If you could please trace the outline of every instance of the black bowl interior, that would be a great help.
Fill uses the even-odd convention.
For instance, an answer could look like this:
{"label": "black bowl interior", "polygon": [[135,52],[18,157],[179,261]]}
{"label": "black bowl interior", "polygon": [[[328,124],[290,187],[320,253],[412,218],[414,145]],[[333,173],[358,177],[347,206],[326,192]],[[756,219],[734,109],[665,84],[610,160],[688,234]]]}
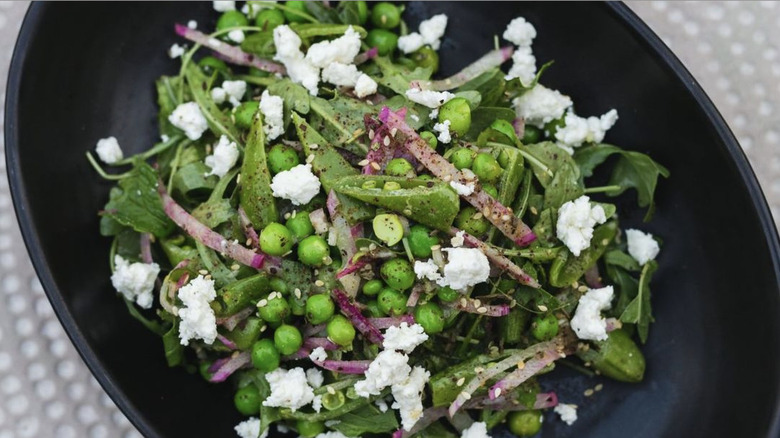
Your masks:
{"label": "black bowl interior", "polygon": [[[446,11],[451,22],[441,53],[443,71],[452,73],[493,46],[493,34],[502,32],[509,19],[523,14],[540,32],[533,47],[539,63],[556,60],[542,81],[573,96],[579,114],[592,115],[617,107],[621,118],[607,139],[628,148],[648,152],[671,170],[672,178],[659,184],[656,220],[645,226],[630,194],[620,200],[624,226],[644,227],[665,240],[653,287],[656,321],[645,349],[649,369],[643,384],[626,385],[561,370],[546,380],[565,402],[578,403],[580,419],[572,428],[548,417],[542,436],[645,437],[668,436],[778,436],[779,355],[778,238],[760,189],[736,141],[706,96],[679,62],[625,6],[604,4],[443,3],[409,3],[412,24],[437,12]],[[180,3],[123,3],[33,4],[23,26],[12,62],[6,106],[6,144],[9,176],[18,217],[35,267],[63,325],[101,384],[135,424],[147,436],[230,436],[239,417],[233,408],[230,385],[210,385],[180,369],[166,368],[160,341],[131,318],[109,284],[108,241],[98,236],[98,211],[106,200],[109,186],[91,170],[83,154],[100,138],[114,134],[127,152],[141,152],[156,140],[156,109],[152,80],[163,74],[175,74],[178,63],[166,57],[166,49],[176,41],[172,23],[196,19],[202,28],[213,28],[216,16],[208,2],[186,6]],[[581,392],[603,381],[604,390],[586,399]]]}

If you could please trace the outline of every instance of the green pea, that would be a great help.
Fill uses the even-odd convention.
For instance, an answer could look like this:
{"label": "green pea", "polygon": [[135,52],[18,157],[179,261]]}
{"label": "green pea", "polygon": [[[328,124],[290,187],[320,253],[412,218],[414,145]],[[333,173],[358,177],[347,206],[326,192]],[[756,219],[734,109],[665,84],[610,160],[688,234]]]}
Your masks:
{"label": "green pea", "polygon": [[432,246],[439,244],[441,240],[436,236],[431,236],[431,230],[424,226],[419,224],[411,227],[408,239],[408,243],[413,256],[416,258],[429,258],[432,254]]}
{"label": "green pea", "polygon": [[542,424],[542,418],[540,410],[528,410],[526,411],[517,411],[509,413],[507,422],[510,432],[515,435],[521,437],[533,436],[540,431]]}
{"label": "green pea", "polygon": [[285,226],[290,230],[294,237],[298,240],[304,239],[314,233],[314,229],[307,212],[302,212],[298,211],[295,215],[290,217],[286,222]]}
{"label": "green pea", "polygon": [[452,152],[449,158],[450,162],[459,170],[471,167],[473,163],[476,153],[471,150],[467,148],[461,147],[456,147]]}
{"label": "green pea", "polygon": [[511,157],[508,151],[508,149],[501,149],[501,150],[498,155],[497,160],[500,166],[504,169],[506,169],[510,162]]}
{"label": "green pea", "polygon": [[476,236],[480,236],[486,233],[490,226],[489,221],[480,213],[478,214],[477,210],[473,207],[469,206],[462,209],[455,218],[455,223],[457,227],[465,231],[469,234]]}
{"label": "green pea", "polygon": [[366,1],[358,1],[354,2],[357,7],[358,13],[358,24],[364,24],[367,22],[369,13],[368,10],[368,6]]}
{"label": "green pea", "polygon": [[335,305],[329,294],[317,294],[309,297],[306,302],[306,316],[309,322],[314,325],[320,324],[326,322],[333,316],[335,309]]}
{"label": "green pea", "polygon": [[545,316],[538,315],[534,318],[531,327],[532,334],[537,340],[542,341],[550,340],[558,334],[559,326],[557,317],[551,313],[544,315]]}
{"label": "green pea", "polygon": [[253,384],[251,384],[238,389],[234,397],[234,403],[236,408],[241,414],[249,416],[258,414],[262,400],[261,399],[258,388]]}
{"label": "green pea", "polygon": [[426,333],[431,334],[439,333],[444,330],[445,322],[444,315],[442,309],[436,304],[432,302],[430,302],[416,306],[414,313],[415,321],[422,326]]}
{"label": "green pea", "polygon": [[538,143],[541,139],[543,134],[541,130],[535,126],[526,124],[524,127],[524,132],[521,141],[525,145]]}
{"label": "green pea", "polygon": [[251,353],[252,364],[255,368],[266,373],[270,372],[278,368],[280,363],[280,354],[274,345],[273,341],[267,338],[256,341],[252,346]]}
{"label": "green pea", "polygon": [[368,32],[365,42],[371,47],[376,47],[379,55],[384,56],[391,54],[397,46],[398,36],[392,32],[384,29],[373,29]]}
{"label": "green pea", "polygon": [[382,189],[385,191],[389,191],[400,190],[401,188],[401,184],[395,181],[386,181],[384,184]]}
{"label": "green pea", "polygon": [[267,225],[261,232],[259,236],[260,249],[265,253],[274,256],[282,256],[291,250],[295,242],[291,231],[281,224],[274,222]]}
{"label": "green pea", "polygon": [[432,181],[436,179],[431,175],[429,174],[424,174],[420,175],[416,178],[422,181]]}
{"label": "green pea", "polygon": [[377,300],[372,300],[366,303],[366,309],[371,317],[381,317],[386,315],[380,308]]}
{"label": "green pea", "polygon": [[399,291],[403,291],[412,287],[415,280],[415,275],[412,266],[408,260],[397,258],[386,261],[380,268],[380,275],[388,286]]}
{"label": "green pea", "polygon": [[[216,25],[216,30],[218,31],[234,27],[248,26],[248,19],[244,14],[237,10],[231,10],[223,13],[221,15],[218,19]],[[227,38],[227,35],[223,35],[223,38]]]}
{"label": "green pea", "polygon": [[249,101],[247,102],[243,102],[233,109],[233,117],[236,125],[240,128],[246,130],[250,130],[254,116],[259,108],[259,102],[255,101]]}
{"label": "green pea", "polygon": [[374,5],[371,15],[371,19],[374,26],[383,29],[391,29],[399,26],[401,14],[399,8],[394,4],[387,2],[381,2]]}
{"label": "green pea", "polygon": [[325,429],[324,423],[317,421],[297,420],[296,424],[296,428],[299,435],[304,438],[313,438],[320,434],[324,433]]}
{"label": "green pea", "polygon": [[205,56],[198,61],[198,65],[205,74],[211,75],[215,72],[219,72],[225,74],[230,72],[229,68],[225,62],[219,59],[212,56]]}
{"label": "green pea", "polygon": [[269,284],[271,291],[275,291],[280,293],[284,295],[288,293],[288,286],[286,282],[282,279],[278,277],[274,277],[270,279]]}
{"label": "green pea", "polygon": [[274,345],[279,352],[284,355],[289,355],[294,353],[299,350],[303,342],[301,333],[297,328],[291,325],[282,324],[274,331]]}
{"label": "green pea", "polygon": [[299,12],[303,14],[307,14],[306,1],[300,0],[291,0],[284,3],[284,5],[290,10],[284,10],[283,13],[288,22],[292,23],[301,22],[306,22],[307,20],[304,16],[295,12]]}
{"label": "green pea", "polygon": [[404,235],[403,225],[399,217],[394,214],[379,214],[372,220],[372,228],[377,238],[389,246],[393,246],[402,240]]}
{"label": "green pea", "polygon": [[440,301],[445,302],[453,302],[459,298],[460,293],[456,291],[448,286],[438,288],[437,295]]}
{"label": "green pea", "polygon": [[[263,320],[271,324],[281,323],[290,313],[290,307],[286,299],[285,299],[279,294],[274,294],[274,298],[261,300],[258,306],[258,314]],[[260,304],[266,304],[261,306]]]}
{"label": "green pea", "polygon": [[268,168],[275,174],[280,172],[289,170],[298,165],[300,161],[296,151],[290,147],[280,144],[272,146],[268,151],[267,156]]}
{"label": "green pea", "polygon": [[421,48],[415,52],[411,54],[411,58],[418,67],[427,68],[431,68],[433,73],[437,72],[439,65],[439,57],[436,51],[431,48],[432,47],[426,45]]}
{"label": "green pea", "polygon": [[198,366],[199,372],[201,376],[204,380],[209,381],[213,374],[208,371],[212,364],[212,362],[203,362]]}
{"label": "green pea", "polygon": [[438,141],[437,136],[433,133],[429,131],[424,131],[419,134],[422,139],[424,140],[435,150],[438,145]]}
{"label": "green pea", "polygon": [[326,330],[329,338],[335,343],[343,347],[347,347],[351,345],[355,337],[356,333],[354,326],[347,318],[341,315],[335,315],[331,321],[327,325]]}
{"label": "green pea", "polygon": [[377,279],[372,279],[364,284],[362,290],[365,295],[370,296],[375,296],[384,288],[384,284],[381,280]]}
{"label": "green pea", "polygon": [[468,131],[471,125],[471,111],[468,100],[461,97],[457,97],[450,100],[440,107],[438,118],[439,122],[442,122],[446,120],[450,120],[450,132],[457,134],[460,137],[464,136]]}
{"label": "green pea", "polygon": [[330,411],[337,409],[341,407],[345,404],[346,400],[345,395],[342,390],[338,390],[333,393],[329,393],[323,394],[322,399],[322,404],[324,408]]}
{"label": "green pea", "polygon": [[242,350],[249,349],[260,335],[263,328],[266,324],[262,319],[253,316],[247,317],[247,319],[225,335],[229,339],[236,345],[237,349]]}
{"label": "green pea", "polygon": [[400,292],[391,288],[385,288],[379,293],[377,301],[378,306],[383,315],[399,316],[405,314],[407,310],[406,304],[407,300],[406,296]]}
{"label": "green pea", "polygon": [[309,266],[319,267],[323,265],[324,261],[329,254],[329,248],[327,242],[321,236],[315,235],[307,237],[300,242],[298,246],[297,254],[300,262]]}
{"label": "green pea", "polygon": [[486,184],[482,184],[482,189],[489,194],[494,198],[498,198],[498,191],[495,185],[487,183]]}
{"label": "green pea", "polygon": [[284,14],[280,10],[268,8],[260,11],[257,15],[255,20],[256,26],[260,28],[265,31],[272,30],[276,27],[284,23],[285,19]]}
{"label": "green pea", "polygon": [[396,158],[389,161],[385,169],[385,174],[390,176],[394,176],[412,178],[416,176],[414,168],[409,161],[403,158]]}
{"label": "green pea", "polygon": [[500,177],[503,171],[497,160],[492,155],[485,153],[479,153],[475,158],[472,167],[473,172],[478,176],[481,182],[490,183],[495,183]]}

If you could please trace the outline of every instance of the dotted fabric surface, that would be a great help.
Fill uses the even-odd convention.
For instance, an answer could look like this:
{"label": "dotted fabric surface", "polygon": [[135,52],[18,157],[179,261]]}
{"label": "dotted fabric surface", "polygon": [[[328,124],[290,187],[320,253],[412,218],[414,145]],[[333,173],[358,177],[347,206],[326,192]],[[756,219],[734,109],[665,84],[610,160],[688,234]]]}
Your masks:
{"label": "dotted fabric surface", "polygon": [[[54,314],[34,273],[18,229],[9,192],[3,151],[0,157],[0,438],[23,437],[136,437],[140,435],[101,389],[70,343]],[[713,100],[739,139],[757,174],[776,218],[780,218],[780,51],[780,5],[772,2],[706,2],[688,3],[654,2],[629,4],[661,37],[683,61]],[[0,2],[0,78],[5,78],[17,33],[27,6],[27,2]],[[5,99],[5,80],[0,82],[0,101]]]}

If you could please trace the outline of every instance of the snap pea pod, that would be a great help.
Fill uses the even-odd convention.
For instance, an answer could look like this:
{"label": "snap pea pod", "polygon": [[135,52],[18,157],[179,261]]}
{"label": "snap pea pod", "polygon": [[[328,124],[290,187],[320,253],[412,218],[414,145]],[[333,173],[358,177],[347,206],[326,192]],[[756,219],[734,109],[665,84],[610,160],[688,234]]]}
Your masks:
{"label": "snap pea pod", "polygon": [[[459,210],[459,197],[448,184],[432,180],[408,179],[404,177],[394,177],[375,175],[357,175],[340,178],[333,189],[337,192],[383,208],[397,212],[409,217],[422,224],[444,231],[449,231],[452,223]],[[398,188],[392,190],[382,189],[387,183]]]}
{"label": "snap pea pod", "polygon": [[617,233],[617,222],[611,221],[596,228],[593,233],[590,247],[586,249],[577,257],[567,252],[560,252],[559,257],[554,260],[550,269],[549,278],[549,283],[556,287],[564,287],[570,285],[579,279],[589,267],[593,265],[604,253],[608,245],[615,237]]}
{"label": "snap pea pod", "polygon": [[[509,154],[510,158],[508,164],[501,177],[498,189],[499,193],[497,198],[498,202],[504,205],[510,205],[516,194],[525,171],[523,164],[524,160],[521,154],[514,148],[509,147],[503,149],[501,153]],[[494,226],[489,232],[488,241],[495,242],[497,230]]]}
{"label": "snap pea pod", "polygon": [[367,32],[363,27],[356,25],[322,23],[291,23],[290,28],[303,39],[306,39],[314,37],[333,36],[342,36],[350,26],[355,31],[360,34],[361,39],[367,37]]}
{"label": "snap pea pod", "polygon": [[225,334],[225,337],[234,343],[237,349],[242,350],[248,350],[258,338],[265,324],[263,320],[257,317],[248,317],[244,323],[239,325],[229,332]]}
{"label": "snap pea pod", "polygon": [[447,406],[455,400],[462,390],[462,385],[458,386],[457,382],[462,379],[467,382],[473,379],[476,375],[475,368],[507,357],[520,350],[506,350],[501,354],[497,356],[484,354],[475,357],[470,360],[448,368],[431,377],[429,384],[432,396],[432,402],[434,407]]}
{"label": "snap pea pod", "polygon": [[216,317],[223,317],[232,315],[250,305],[252,300],[256,300],[271,291],[270,280],[267,274],[263,273],[259,273],[252,276],[231,283],[220,291],[218,295],[218,299],[221,304],[220,308],[215,311]]}
{"label": "snap pea pod", "polygon": [[214,102],[208,92],[209,88],[209,80],[195,63],[191,63],[186,67],[185,75],[189,89],[195,101],[200,108],[208,123],[209,128],[218,135],[225,135],[232,141],[240,145],[240,134],[234,123],[229,116],[222,112]]}
{"label": "snap pea pod", "polygon": [[292,412],[290,409],[284,408],[279,411],[281,418],[286,419],[290,419],[312,421],[324,421],[336,419],[347,413],[355,410],[372,402],[381,396],[375,396],[370,398],[359,398],[347,401],[339,408],[331,411],[323,410],[318,413],[307,413],[299,411]]}
{"label": "snap pea pod", "polygon": [[594,341],[594,347],[587,350],[578,350],[577,354],[583,361],[590,362],[595,369],[599,370],[602,374],[622,382],[630,382],[634,383],[642,381],[645,369],[645,359],[641,351],[627,332],[620,328],[609,333],[607,341]]}
{"label": "snap pea pod", "polygon": [[239,204],[244,210],[253,226],[259,229],[274,221],[278,220],[278,210],[270,187],[271,177],[267,165],[265,150],[265,135],[263,129],[262,113],[258,111],[255,115],[248,135],[241,172]]}

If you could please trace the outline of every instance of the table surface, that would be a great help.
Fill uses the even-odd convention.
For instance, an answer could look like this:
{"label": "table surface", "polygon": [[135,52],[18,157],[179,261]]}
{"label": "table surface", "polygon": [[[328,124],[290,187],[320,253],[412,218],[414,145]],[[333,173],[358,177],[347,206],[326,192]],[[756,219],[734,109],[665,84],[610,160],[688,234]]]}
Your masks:
{"label": "table surface", "polygon": [[[23,437],[136,437],[140,435],[99,386],[69,341],[44,294],[31,265],[16,222],[7,182],[4,152],[0,151],[0,300],[0,438]],[[642,2],[628,5],[654,29],[690,70],[715,103],[738,138],[758,177],[775,217],[780,218],[780,73],[780,2],[700,2],[696,3]],[[0,78],[5,78],[19,27],[28,3],[1,1],[0,6]],[[5,80],[0,87],[0,102],[5,100]],[[0,135],[0,149],[5,146]],[[0,108],[0,130],[3,116]]]}

